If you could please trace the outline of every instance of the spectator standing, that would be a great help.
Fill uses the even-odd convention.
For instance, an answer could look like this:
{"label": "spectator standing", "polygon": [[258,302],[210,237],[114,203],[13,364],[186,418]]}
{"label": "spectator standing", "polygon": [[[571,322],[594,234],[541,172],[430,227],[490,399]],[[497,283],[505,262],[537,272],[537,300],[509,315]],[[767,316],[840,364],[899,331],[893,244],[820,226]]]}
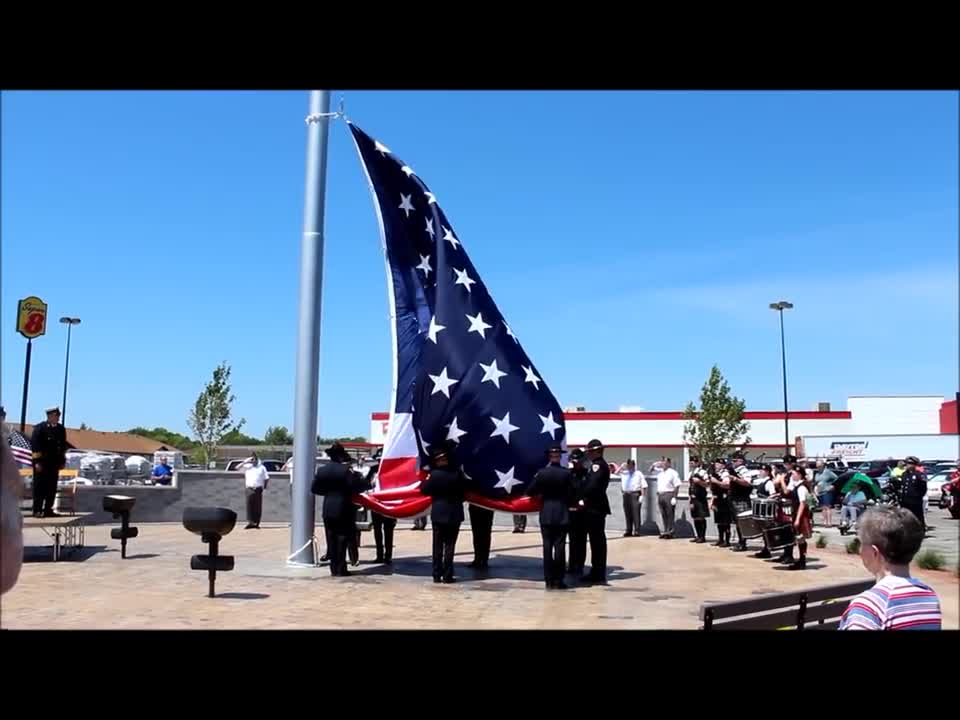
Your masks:
{"label": "spectator standing", "polygon": [[621,472],[621,484],[623,508],[626,526],[623,537],[629,537],[640,534],[641,516],[642,489],[645,485],[645,479],[642,472],[638,471],[634,459],[629,459],[626,464],[626,469]]}
{"label": "spectator standing", "polygon": [[172,484],[173,469],[168,463],[167,459],[164,456],[157,465],[153,469],[151,475],[154,484],[159,485],[166,485],[168,486]]}
{"label": "spectator standing", "polygon": [[257,454],[253,453],[251,457],[246,460],[242,466],[244,469],[247,519],[248,523],[245,529],[259,529],[262,515],[262,506],[263,494],[268,484],[269,476]]}
{"label": "spectator standing", "polygon": [[660,539],[672,539],[674,534],[675,510],[678,490],[681,483],[680,478],[676,471],[672,468],[670,458],[664,458],[662,465],[662,469],[657,476],[657,486],[658,502],[664,528]]}
{"label": "spectator standing", "polygon": [[830,468],[826,467],[825,462],[821,459],[816,461],[816,471],[814,477],[816,493],[822,513],[824,524],[826,527],[832,526],[832,509],[835,502],[835,485],[837,477]]}

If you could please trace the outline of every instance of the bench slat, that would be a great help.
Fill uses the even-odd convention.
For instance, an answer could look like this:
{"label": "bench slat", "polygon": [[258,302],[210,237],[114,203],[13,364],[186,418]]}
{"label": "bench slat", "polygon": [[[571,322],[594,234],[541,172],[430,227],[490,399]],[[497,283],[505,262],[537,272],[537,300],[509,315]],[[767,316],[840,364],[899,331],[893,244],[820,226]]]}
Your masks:
{"label": "bench slat", "polygon": [[[780,612],[757,615],[720,621],[713,624],[711,630],[776,630],[782,628],[795,629],[799,610],[798,606]],[[824,629],[817,624],[822,620],[826,621],[835,620],[834,626],[839,623],[839,619],[849,604],[849,598],[835,602],[823,603],[808,606],[804,615],[805,629]]]}
{"label": "bench slat", "polygon": [[848,599],[873,586],[876,580],[872,579],[817,587],[804,590],[760,596],[742,600],[727,602],[708,602],[701,605],[699,617],[703,620],[708,609],[713,610],[713,620],[736,618],[743,615],[790,607],[799,605],[801,599],[805,594],[809,603],[833,599],[839,600]]}

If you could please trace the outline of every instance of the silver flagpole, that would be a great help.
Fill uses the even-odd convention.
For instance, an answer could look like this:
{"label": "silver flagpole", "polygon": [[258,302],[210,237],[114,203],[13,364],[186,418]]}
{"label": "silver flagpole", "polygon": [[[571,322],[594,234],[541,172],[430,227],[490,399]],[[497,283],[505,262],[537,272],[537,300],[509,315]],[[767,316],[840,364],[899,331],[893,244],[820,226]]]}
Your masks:
{"label": "silver flagpole", "polygon": [[330,101],[329,90],[310,92],[310,112],[308,119],[304,218],[301,250],[294,430],[294,462],[292,476],[292,509],[290,563],[314,564],[315,501],[311,488],[315,469],[317,420],[323,256],[323,228],[328,126]]}

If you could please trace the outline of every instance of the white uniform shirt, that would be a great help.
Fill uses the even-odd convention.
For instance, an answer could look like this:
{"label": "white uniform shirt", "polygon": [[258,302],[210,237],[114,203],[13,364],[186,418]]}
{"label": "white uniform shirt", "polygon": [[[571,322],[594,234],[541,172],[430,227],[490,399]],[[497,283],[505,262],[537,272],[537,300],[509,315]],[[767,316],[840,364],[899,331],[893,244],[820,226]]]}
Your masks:
{"label": "white uniform shirt", "polygon": [[643,473],[637,469],[632,472],[627,471],[621,472],[621,482],[622,492],[626,493],[639,492],[642,487],[647,487]]}
{"label": "white uniform shirt", "polygon": [[657,493],[671,492],[678,489],[681,483],[678,473],[672,467],[662,470],[657,476]]}
{"label": "white uniform shirt", "polygon": [[264,488],[269,477],[268,473],[263,465],[258,463],[257,465],[248,465],[245,471],[245,486],[251,489]]}

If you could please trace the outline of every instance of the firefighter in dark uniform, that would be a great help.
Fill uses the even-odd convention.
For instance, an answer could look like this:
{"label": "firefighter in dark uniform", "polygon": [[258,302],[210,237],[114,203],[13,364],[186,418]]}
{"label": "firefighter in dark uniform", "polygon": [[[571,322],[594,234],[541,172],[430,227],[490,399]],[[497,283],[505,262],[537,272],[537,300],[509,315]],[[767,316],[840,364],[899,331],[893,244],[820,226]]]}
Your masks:
{"label": "firefighter in dark uniform", "polygon": [[583,462],[585,458],[583,451],[578,448],[570,453],[568,466],[573,477],[574,491],[574,496],[569,508],[570,512],[569,530],[570,544],[568,574],[579,579],[583,572],[585,563],[587,536],[585,514],[583,507],[579,502],[582,498],[580,493],[586,478],[586,468]]}
{"label": "firefighter in dark uniform", "polygon": [[[397,523],[396,519],[372,511],[371,520],[376,548],[376,555],[375,562],[391,565],[392,559],[394,531]],[[367,483],[378,490],[378,475],[380,467],[380,462],[370,468],[367,478]]]}
{"label": "firefighter in dark uniform", "polygon": [[907,469],[899,479],[899,501],[901,506],[909,510],[917,517],[922,527],[926,530],[923,508],[923,500],[927,492],[927,479],[925,474],[918,469],[919,459],[913,455],[905,458]]}
{"label": "firefighter in dark uniform", "polygon": [[470,503],[468,507],[474,551],[474,559],[467,567],[480,571],[486,571],[488,567],[492,536],[492,529],[494,518],[494,511]]}
{"label": "firefighter in dark uniform", "polygon": [[526,514],[514,514],[513,518],[513,522],[514,526],[513,533],[524,533],[526,526],[527,522],[527,518]]}
{"label": "firefighter in dark uniform", "polygon": [[33,453],[33,517],[56,517],[53,507],[56,495],[59,473],[66,463],[67,443],[65,429],[60,423],[60,409],[55,406],[46,410],[47,420],[36,425],[33,430],[31,438],[31,445]]}
{"label": "firefighter in dark uniform", "polygon": [[352,499],[354,495],[370,489],[370,483],[357,472],[351,468],[352,458],[340,443],[335,443],[325,452],[332,462],[322,465],[317,469],[312,486],[312,493],[324,496],[322,515],[327,545],[326,555],[329,556],[331,576],[348,576],[347,563],[348,546],[354,541],[357,532],[356,521],[357,511]]}
{"label": "firefighter in dark uniform", "polygon": [[701,465],[699,456],[694,456],[690,458],[691,467],[690,476],[690,511],[696,533],[696,537],[690,541],[696,543],[705,543],[707,522],[710,514],[708,493],[709,483],[709,474]]}
{"label": "firefighter in dark uniform", "polygon": [[607,543],[605,533],[606,516],[611,513],[607,492],[610,476],[609,466],[603,455],[603,444],[595,438],[589,442],[587,446],[589,465],[581,493],[581,499],[584,509],[587,529],[591,550],[591,572],[582,578],[585,582],[597,584],[607,584],[606,573]]}
{"label": "firefighter in dark uniform", "polygon": [[549,465],[537,472],[527,490],[529,496],[539,496],[543,498],[542,508],[539,515],[540,527],[543,545],[544,578],[547,589],[568,589],[563,581],[565,565],[565,539],[569,524],[569,507],[574,498],[574,485],[573,476],[570,470],[561,466],[562,448],[559,444],[549,447],[548,454]]}
{"label": "firefighter in dark uniform", "polygon": [[455,582],[453,560],[457,538],[464,518],[463,505],[468,481],[462,472],[451,459],[452,447],[438,446],[431,453],[431,467],[427,476],[421,485],[421,492],[432,498],[430,516],[433,527],[433,582],[449,584]]}

